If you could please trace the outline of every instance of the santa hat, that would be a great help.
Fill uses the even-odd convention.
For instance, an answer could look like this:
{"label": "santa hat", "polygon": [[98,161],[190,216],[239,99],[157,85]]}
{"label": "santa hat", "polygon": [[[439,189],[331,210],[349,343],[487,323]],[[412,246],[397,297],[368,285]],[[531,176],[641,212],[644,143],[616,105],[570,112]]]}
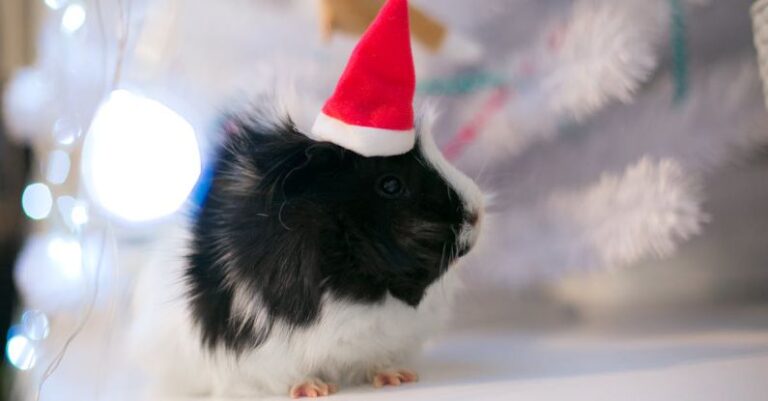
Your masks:
{"label": "santa hat", "polygon": [[413,148],[415,141],[413,103],[415,88],[415,76],[410,43],[410,32],[407,0],[388,0],[362,37],[353,52],[332,96],[326,102],[311,131],[311,135],[314,139],[331,142],[364,156],[388,156],[406,153]]}

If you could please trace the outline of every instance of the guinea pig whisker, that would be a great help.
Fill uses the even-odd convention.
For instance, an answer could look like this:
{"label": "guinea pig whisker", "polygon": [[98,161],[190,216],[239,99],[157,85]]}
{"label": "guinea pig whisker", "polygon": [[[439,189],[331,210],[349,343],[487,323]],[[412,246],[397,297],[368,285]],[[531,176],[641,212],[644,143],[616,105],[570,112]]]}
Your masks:
{"label": "guinea pig whisker", "polygon": [[489,163],[490,159],[491,158],[485,158],[478,173],[474,179],[476,182],[486,184],[482,181],[484,177],[485,179],[485,172],[487,171],[487,167]]}
{"label": "guinea pig whisker", "polygon": [[440,270],[446,270],[448,266],[447,265],[445,261],[446,251],[448,243],[447,242],[443,244],[440,261],[440,267],[439,265]]}
{"label": "guinea pig whisker", "polygon": [[283,219],[283,212],[284,208],[288,203],[287,199],[286,201],[282,202],[282,203],[278,212],[278,220],[280,223],[286,230],[291,231],[292,229],[286,225],[286,224]]}

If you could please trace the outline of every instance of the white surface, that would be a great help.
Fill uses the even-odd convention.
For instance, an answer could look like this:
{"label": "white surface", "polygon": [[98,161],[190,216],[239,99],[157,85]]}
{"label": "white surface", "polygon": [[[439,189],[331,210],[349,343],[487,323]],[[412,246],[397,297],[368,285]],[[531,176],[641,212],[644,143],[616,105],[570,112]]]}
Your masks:
{"label": "white surface", "polygon": [[[713,174],[706,183],[707,209],[712,221],[702,235],[683,246],[675,257],[662,261],[648,261],[632,268],[564,279],[543,288],[514,291],[504,288],[470,287],[461,300],[454,327],[427,349],[417,369],[423,379],[417,384],[379,390],[368,387],[344,388],[331,400],[427,400],[432,399],[544,401],[556,400],[625,401],[765,401],[768,397],[768,304],[767,289],[768,214],[758,212],[768,204],[768,187],[764,186],[768,160]],[[117,370],[119,349],[113,346],[119,333],[120,314],[101,312],[74,344],[59,369],[46,386],[42,401],[145,401],[129,394],[138,387],[134,372]],[[51,335],[67,333],[72,322],[51,321]],[[124,260],[140,260],[144,254],[133,254],[128,246],[120,254]],[[22,374],[17,378],[28,381],[32,378]]]}
{"label": "white surface", "polygon": [[[720,317],[688,320],[682,323],[674,318],[655,329],[592,327],[569,330],[557,329],[548,334],[530,332],[526,335],[510,327],[458,332],[436,343],[428,352],[419,371],[421,375],[421,383],[380,390],[369,388],[347,388],[330,398],[337,400],[424,400],[429,399],[462,400],[491,400],[504,399],[527,400],[631,400],[764,401],[768,394],[768,331],[766,310],[724,311]],[[749,322],[764,326],[750,328]],[[274,397],[269,400],[287,399]]]}

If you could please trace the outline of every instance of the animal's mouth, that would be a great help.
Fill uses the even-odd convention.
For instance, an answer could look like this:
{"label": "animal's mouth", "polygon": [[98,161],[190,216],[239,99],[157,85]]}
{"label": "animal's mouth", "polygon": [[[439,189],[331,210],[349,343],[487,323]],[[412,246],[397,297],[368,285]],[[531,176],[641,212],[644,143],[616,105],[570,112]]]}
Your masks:
{"label": "animal's mouth", "polygon": [[463,245],[459,245],[457,253],[457,258],[461,258],[468,254],[471,251],[472,247],[473,246]]}
{"label": "animal's mouth", "polygon": [[482,218],[482,212],[479,211],[469,212],[460,230],[458,240],[457,238],[456,253],[457,259],[466,256],[474,247],[477,242],[479,235]]}

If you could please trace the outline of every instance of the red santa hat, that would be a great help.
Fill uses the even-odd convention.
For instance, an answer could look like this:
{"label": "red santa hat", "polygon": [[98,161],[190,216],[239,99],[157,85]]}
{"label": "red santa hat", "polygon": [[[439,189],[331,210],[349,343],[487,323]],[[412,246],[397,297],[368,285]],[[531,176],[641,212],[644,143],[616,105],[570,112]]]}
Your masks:
{"label": "red santa hat", "polygon": [[332,96],[327,100],[312,129],[311,135],[314,139],[331,142],[364,156],[388,156],[406,153],[413,148],[415,141],[413,103],[415,88],[415,76],[410,41],[408,6],[407,0],[388,0],[362,37],[353,52]]}

